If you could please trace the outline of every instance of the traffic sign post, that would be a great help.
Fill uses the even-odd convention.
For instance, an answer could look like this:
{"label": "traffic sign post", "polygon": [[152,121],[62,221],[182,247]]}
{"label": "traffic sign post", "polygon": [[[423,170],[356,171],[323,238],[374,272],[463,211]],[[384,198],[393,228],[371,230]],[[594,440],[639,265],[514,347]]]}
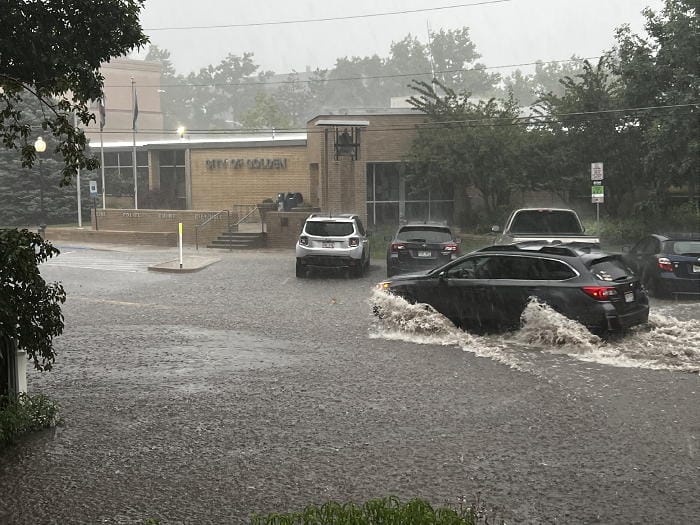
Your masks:
{"label": "traffic sign post", "polygon": [[89,183],[89,188],[90,196],[93,202],[93,208],[95,220],[95,230],[98,231],[98,221],[96,203],[96,199],[98,194],[97,189],[97,182],[92,179]]}
{"label": "traffic sign post", "polygon": [[604,174],[604,169],[602,161],[595,163],[591,163],[591,178],[592,184],[591,195],[592,203],[596,204],[596,223],[599,236],[600,235],[599,218],[599,210],[600,204],[604,202],[604,188],[603,184]]}

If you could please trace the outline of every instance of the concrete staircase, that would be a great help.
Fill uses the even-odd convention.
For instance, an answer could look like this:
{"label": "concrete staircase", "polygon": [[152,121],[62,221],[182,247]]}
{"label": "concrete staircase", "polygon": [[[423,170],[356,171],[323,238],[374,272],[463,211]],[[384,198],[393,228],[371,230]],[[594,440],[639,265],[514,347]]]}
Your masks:
{"label": "concrete staircase", "polygon": [[263,233],[259,232],[249,232],[233,231],[231,232],[224,232],[208,244],[208,248],[231,249],[255,249],[265,247],[265,239]]}

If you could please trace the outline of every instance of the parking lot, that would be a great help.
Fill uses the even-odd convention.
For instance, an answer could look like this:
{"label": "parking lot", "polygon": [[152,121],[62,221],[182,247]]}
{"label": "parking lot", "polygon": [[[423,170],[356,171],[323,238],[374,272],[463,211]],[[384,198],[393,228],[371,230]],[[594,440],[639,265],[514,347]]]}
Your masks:
{"label": "parking lot", "polygon": [[52,373],[29,373],[30,391],[47,393],[61,404],[65,425],[32,438],[3,456],[0,471],[0,523],[140,523],[151,517],[166,523],[246,523],[250,513],[295,510],[331,499],[358,502],[379,496],[423,497],[440,506],[479,496],[510,523],[692,523],[700,513],[699,385],[700,302],[653,301],[652,326],[621,341],[597,342],[556,316],[533,308],[527,327],[514,335],[477,337],[448,328],[427,313],[396,303],[397,315],[383,325],[372,314],[374,285],[386,275],[383,261],[373,260],[369,275],[359,278],[331,274],[295,279],[293,251],[214,252],[223,260],[195,274],[149,273],[147,265],[173,258],[174,250],[66,246],[58,259],[42,268],[46,280],[61,280],[68,293],[65,334],[56,341],[58,357]]}

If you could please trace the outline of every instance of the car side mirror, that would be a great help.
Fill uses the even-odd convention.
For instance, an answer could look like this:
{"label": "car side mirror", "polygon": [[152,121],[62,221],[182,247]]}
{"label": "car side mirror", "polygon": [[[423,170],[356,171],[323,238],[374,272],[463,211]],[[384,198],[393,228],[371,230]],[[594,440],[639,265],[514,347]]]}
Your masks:
{"label": "car side mirror", "polygon": [[494,225],[491,227],[491,231],[494,233],[498,233],[500,231],[500,227],[498,225]]}
{"label": "car side mirror", "polygon": [[440,281],[444,281],[446,279],[447,275],[445,271],[441,271],[440,273],[439,271],[438,277]]}

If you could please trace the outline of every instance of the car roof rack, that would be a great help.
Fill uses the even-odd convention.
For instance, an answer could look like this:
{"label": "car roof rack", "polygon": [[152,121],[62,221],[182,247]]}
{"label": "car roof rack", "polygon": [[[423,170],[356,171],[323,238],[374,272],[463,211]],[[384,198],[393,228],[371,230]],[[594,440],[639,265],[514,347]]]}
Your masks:
{"label": "car roof rack", "polygon": [[531,243],[522,243],[506,245],[494,245],[485,247],[476,251],[483,252],[496,251],[501,252],[503,251],[536,252],[555,255],[576,257],[584,253],[591,253],[583,250],[579,251],[574,246],[551,245],[533,242]]}

